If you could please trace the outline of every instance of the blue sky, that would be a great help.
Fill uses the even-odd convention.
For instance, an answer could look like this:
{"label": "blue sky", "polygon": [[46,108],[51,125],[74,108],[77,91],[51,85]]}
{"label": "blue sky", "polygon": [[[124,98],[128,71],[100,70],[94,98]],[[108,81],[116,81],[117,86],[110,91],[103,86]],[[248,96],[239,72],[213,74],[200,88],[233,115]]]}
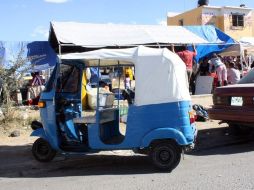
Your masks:
{"label": "blue sky", "polygon": [[[47,36],[49,28],[50,21],[70,21],[96,23],[147,24],[165,24],[167,15],[167,12],[183,12],[195,8],[198,0],[120,0],[0,0],[0,16],[1,18],[0,23],[1,27],[0,32],[0,40],[7,41],[26,41],[47,40]],[[240,4],[244,4],[249,7],[254,8],[254,0],[210,0],[210,6],[239,6]]]}

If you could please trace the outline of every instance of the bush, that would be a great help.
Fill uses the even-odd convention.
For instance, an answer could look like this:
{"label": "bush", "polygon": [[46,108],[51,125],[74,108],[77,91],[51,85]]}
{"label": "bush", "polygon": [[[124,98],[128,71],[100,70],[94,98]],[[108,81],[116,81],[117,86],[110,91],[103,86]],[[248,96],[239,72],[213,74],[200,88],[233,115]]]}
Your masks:
{"label": "bush", "polygon": [[[15,117],[15,107],[13,107],[15,104],[14,98],[13,98],[16,94],[17,90],[21,87],[21,79],[24,73],[28,71],[28,70],[32,68],[31,61],[31,60],[35,58],[36,57],[27,57],[25,53],[25,46],[21,43],[20,48],[16,54],[9,60],[0,59],[0,77],[2,81],[2,93],[1,97],[0,102],[4,116],[4,122],[9,121],[14,119]],[[3,44],[0,44],[0,47],[3,47]]]}

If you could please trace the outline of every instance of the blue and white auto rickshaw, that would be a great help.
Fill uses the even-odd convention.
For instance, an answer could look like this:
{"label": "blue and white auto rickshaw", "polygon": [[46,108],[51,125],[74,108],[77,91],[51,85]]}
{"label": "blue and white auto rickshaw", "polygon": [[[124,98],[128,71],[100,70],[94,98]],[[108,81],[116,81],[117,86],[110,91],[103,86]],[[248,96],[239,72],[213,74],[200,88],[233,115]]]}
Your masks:
{"label": "blue and white auto rickshaw", "polygon": [[[104,150],[131,150],[149,155],[157,168],[169,171],[173,169],[179,164],[182,151],[187,148],[192,147],[197,133],[194,122],[194,116],[191,110],[191,99],[189,95],[185,65],[179,57],[167,49],[157,49],[140,46],[139,47],[124,49],[104,49],[81,53],[76,53],[60,55],[59,60],[41,96],[39,103],[41,118],[41,124],[33,126],[34,132],[30,135],[40,137],[34,142],[32,150],[34,157],[39,161],[44,162],[51,161],[57,152],[64,153],[78,153],[96,152]],[[134,101],[121,100],[121,76],[116,74],[117,82],[119,88],[116,95],[109,91],[105,93],[99,79],[97,85],[93,86],[89,86],[87,79],[87,69],[92,67],[97,69],[99,77],[101,71],[111,67],[118,71],[125,66],[130,66],[135,67],[135,96],[128,97]],[[125,104],[127,109],[124,122],[122,113]],[[90,91],[94,92],[89,95]]]}

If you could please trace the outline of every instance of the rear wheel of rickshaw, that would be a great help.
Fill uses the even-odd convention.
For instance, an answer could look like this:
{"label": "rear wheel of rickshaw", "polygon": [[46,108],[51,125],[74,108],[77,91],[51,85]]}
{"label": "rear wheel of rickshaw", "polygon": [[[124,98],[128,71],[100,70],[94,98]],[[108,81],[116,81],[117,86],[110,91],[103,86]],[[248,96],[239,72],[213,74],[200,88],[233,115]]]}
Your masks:
{"label": "rear wheel of rickshaw", "polygon": [[166,171],[171,171],[179,164],[181,157],[181,148],[174,142],[171,141],[167,142],[163,142],[157,143],[153,146],[152,147],[150,154],[151,160],[152,158],[153,163],[158,169]]}
{"label": "rear wheel of rickshaw", "polygon": [[52,160],[55,157],[56,153],[56,152],[47,141],[42,138],[38,138],[33,144],[32,149],[33,157],[34,155],[35,159],[41,162],[48,162]]}

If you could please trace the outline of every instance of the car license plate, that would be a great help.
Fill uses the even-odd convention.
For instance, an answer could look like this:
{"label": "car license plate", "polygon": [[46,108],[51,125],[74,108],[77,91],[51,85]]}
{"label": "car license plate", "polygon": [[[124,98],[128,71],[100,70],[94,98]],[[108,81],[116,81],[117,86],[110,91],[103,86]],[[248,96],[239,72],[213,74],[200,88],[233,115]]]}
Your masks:
{"label": "car license plate", "polygon": [[243,104],[243,98],[241,97],[231,97],[231,105],[234,106],[242,106]]}

